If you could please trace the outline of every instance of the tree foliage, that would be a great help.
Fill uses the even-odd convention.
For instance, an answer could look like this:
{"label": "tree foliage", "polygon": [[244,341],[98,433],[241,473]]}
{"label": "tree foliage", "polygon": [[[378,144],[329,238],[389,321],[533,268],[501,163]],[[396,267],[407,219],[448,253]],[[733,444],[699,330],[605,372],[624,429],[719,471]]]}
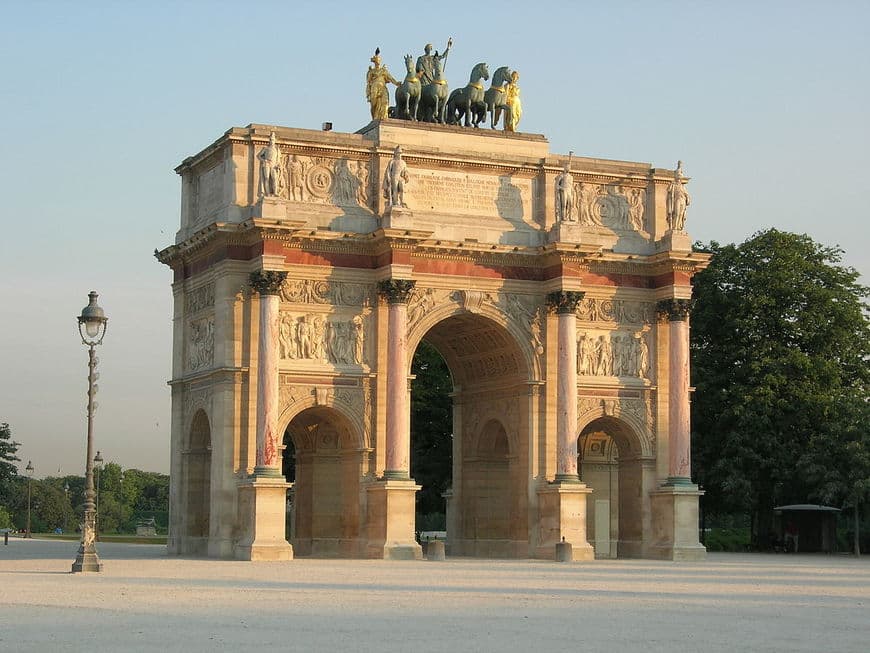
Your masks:
{"label": "tree foliage", "polygon": [[15,455],[20,445],[20,444],[12,440],[12,435],[9,423],[0,423],[0,482],[14,478],[17,474],[17,468],[14,463],[21,460]]}
{"label": "tree foliage", "polygon": [[859,284],[856,270],[841,265],[841,249],[822,246],[806,236],[771,230],[758,233],[740,245],[711,244],[704,249],[715,254],[708,268],[695,276],[692,322],[692,362],[695,391],[692,414],[697,480],[706,488],[705,509],[714,512],[751,512],[756,546],[767,543],[775,504],[815,500],[839,503],[867,499],[868,449],[867,414],[870,344],[865,288]]}

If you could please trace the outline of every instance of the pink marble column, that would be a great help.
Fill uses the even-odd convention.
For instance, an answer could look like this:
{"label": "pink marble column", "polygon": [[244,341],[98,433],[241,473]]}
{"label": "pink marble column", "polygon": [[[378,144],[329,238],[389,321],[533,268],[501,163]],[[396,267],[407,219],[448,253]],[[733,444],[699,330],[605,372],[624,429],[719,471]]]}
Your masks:
{"label": "pink marble column", "polygon": [[407,302],[415,284],[412,280],[383,280],[379,285],[379,293],[389,303],[388,316],[387,389],[386,424],[386,449],[384,477],[388,479],[410,479],[410,413],[408,397]]}
{"label": "pink marble column", "polygon": [[667,485],[680,485],[691,484],[690,396],[689,343],[689,322],[690,301],[683,299],[673,299],[659,302],[658,309],[660,315],[667,317],[669,338],[669,390],[668,394],[669,410],[669,474]]}
{"label": "pink marble column", "polygon": [[277,433],[275,424],[279,407],[278,368],[279,354],[278,350],[279,292],[287,276],[287,272],[269,271],[252,272],[250,283],[253,289],[259,293],[260,301],[258,351],[257,396],[256,466],[254,472],[258,476],[281,476],[281,459],[280,454],[281,434]]}
{"label": "pink marble column", "polygon": [[557,389],[557,470],[555,478],[556,482],[579,482],[577,463],[577,377],[577,355],[576,310],[585,293],[572,291],[559,291],[548,296],[548,303],[556,311],[558,322]]}

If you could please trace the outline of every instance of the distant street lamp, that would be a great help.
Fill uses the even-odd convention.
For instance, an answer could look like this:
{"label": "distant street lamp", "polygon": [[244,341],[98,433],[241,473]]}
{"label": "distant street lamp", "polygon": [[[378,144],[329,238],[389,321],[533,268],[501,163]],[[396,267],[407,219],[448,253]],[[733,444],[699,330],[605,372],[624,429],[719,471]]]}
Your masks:
{"label": "distant street lamp", "polygon": [[34,468],[31,461],[29,461],[25,469],[28,479],[27,517],[27,519],[24,538],[31,538],[31,491],[32,479],[34,471]]}
{"label": "distant street lamp", "polygon": [[101,475],[100,475],[102,464],[104,461],[99,450],[98,450],[93,460],[96,477],[96,502],[95,525],[95,540],[99,542],[99,508],[101,484],[100,481]]}
{"label": "distant street lamp", "polygon": [[93,417],[96,406],[94,400],[98,387],[95,382],[100,377],[96,370],[98,360],[95,354],[95,347],[101,343],[106,332],[107,318],[103,310],[97,303],[98,294],[92,290],[89,294],[89,303],[77,318],[82,343],[89,348],[89,364],[88,387],[86,464],[84,515],[82,526],[80,547],[76,559],[72,565],[72,572],[98,572],[102,570],[102,563],[99,559],[95,544],[95,532],[96,515],[93,470]]}

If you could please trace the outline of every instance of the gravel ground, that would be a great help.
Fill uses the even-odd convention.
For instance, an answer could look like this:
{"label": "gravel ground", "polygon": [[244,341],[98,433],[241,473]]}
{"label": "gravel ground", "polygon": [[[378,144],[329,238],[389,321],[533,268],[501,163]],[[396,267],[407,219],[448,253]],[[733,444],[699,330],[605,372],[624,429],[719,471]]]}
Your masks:
{"label": "gravel ground", "polygon": [[870,642],[870,559],[844,556],[710,554],[703,564],[628,560],[565,564],[530,560],[514,561],[451,558],[444,562],[299,559],[288,563],[255,563],[167,557],[163,546],[101,543],[98,548],[105,567],[101,574],[69,574],[78,543],[12,538],[8,546],[0,545],[0,651],[218,651],[267,646],[286,651],[516,651],[543,650],[624,651],[788,651],[868,652]]}

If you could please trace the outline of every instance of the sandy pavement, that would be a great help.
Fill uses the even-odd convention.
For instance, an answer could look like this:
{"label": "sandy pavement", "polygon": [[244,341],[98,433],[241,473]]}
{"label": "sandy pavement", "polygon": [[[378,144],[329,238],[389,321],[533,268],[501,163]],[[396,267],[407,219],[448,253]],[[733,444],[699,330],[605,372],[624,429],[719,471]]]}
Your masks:
{"label": "sandy pavement", "polygon": [[288,563],[252,563],[168,557],[161,546],[101,543],[98,548],[106,569],[100,574],[68,574],[78,543],[14,538],[0,549],[0,651],[224,651],[263,646],[282,651],[582,651],[795,651],[870,652],[870,559],[844,556],[711,554],[703,564],[626,560],[568,564],[528,560],[514,561],[450,558],[445,562],[298,559]]}

